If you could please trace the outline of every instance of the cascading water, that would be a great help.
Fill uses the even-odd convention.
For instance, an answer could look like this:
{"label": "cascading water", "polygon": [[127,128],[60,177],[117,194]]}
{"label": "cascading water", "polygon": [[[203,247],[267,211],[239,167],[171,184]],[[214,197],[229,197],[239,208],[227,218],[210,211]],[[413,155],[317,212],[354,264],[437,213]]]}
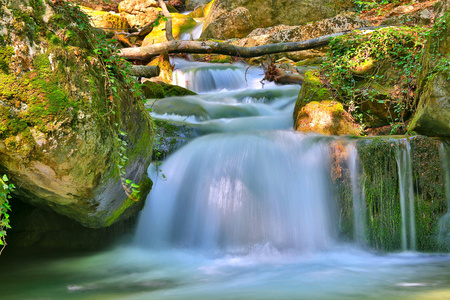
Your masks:
{"label": "cascading water", "polygon": [[442,242],[450,245],[450,158],[450,147],[444,143],[442,143],[440,149],[440,157],[442,161],[442,164],[444,168],[445,176],[445,191],[447,202],[447,206],[448,212],[440,219],[439,226],[439,238]]}
{"label": "cascading water", "polygon": [[408,139],[403,139],[399,141],[397,152],[397,163],[398,169],[400,197],[402,221],[402,250],[405,251],[407,250],[416,251],[416,238],[414,204],[414,191],[412,175],[411,152],[411,148]]}
{"label": "cascading water", "polygon": [[[368,220],[375,216],[364,210],[374,198],[364,198],[366,182],[359,180],[363,173],[355,142],[340,138],[346,150],[351,187],[348,192],[353,199],[355,243],[339,242],[339,218],[338,199],[330,175],[331,149],[329,143],[339,138],[292,132],[292,113],[299,90],[298,86],[277,87],[267,83],[262,90],[260,81],[262,70],[228,65],[215,66],[177,61],[176,76],[203,93],[196,96],[176,97],[146,102],[152,109],[153,118],[191,127],[200,135],[168,157],[157,173],[152,166],[149,170],[154,185],[142,213],[133,243],[108,251],[83,257],[59,259],[51,258],[24,265],[3,265],[0,273],[1,297],[9,299],[49,298],[58,299],[328,299],[444,299],[450,294],[450,257],[446,255],[429,255],[410,252],[380,255],[361,250],[354,244],[365,245]],[[413,210],[409,209],[412,170],[408,142],[399,141],[397,160],[404,204],[405,232],[405,249],[414,250]],[[222,69],[227,69],[234,79],[229,82]],[[449,224],[443,216],[442,229]]]}
{"label": "cascading water", "polygon": [[354,220],[354,239],[356,243],[362,246],[366,245],[366,213],[365,209],[366,205],[364,194],[364,190],[361,188],[360,179],[360,170],[357,150],[355,145],[356,144],[352,143],[347,146],[348,160],[351,181],[352,189],[353,202]]}
{"label": "cascading water", "polygon": [[203,249],[224,249],[240,252],[245,252],[257,245],[267,244],[280,250],[289,249],[309,251],[327,248],[333,239],[333,217],[330,210],[332,206],[329,190],[323,187],[329,187],[328,150],[326,143],[318,141],[313,137],[299,137],[296,133],[285,131],[273,131],[269,132],[251,132],[232,134],[213,134],[196,139],[169,158],[162,168],[168,181],[159,182],[153,191],[149,203],[143,212],[137,235],[139,243],[151,247],[193,247]]}

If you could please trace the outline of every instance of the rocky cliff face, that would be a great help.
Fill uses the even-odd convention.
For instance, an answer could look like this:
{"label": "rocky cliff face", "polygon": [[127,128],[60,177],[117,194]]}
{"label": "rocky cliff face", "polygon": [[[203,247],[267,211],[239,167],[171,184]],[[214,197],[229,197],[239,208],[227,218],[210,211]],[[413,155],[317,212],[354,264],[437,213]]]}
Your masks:
{"label": "rocky cliff face", "polygon": [[430,32],[422,62],[422,69],[418,77],[418,89],[417,94],[419,101],[417,110],[410,128],[416,132],[430,136],[439,136],[450,137],[450,38],[450,11],[443,15]]}
{"label": "rocky cliff face", "polygon": [[16,185],[16,196],[37,206],[46,207],[74,219],[87,227],[104,227],[129,216],[141,208],[152,184],[145,173],[150,161],[153,136],[153,125],[140,99],[133,94],[131,81],[122,69],[121,63],[91,27],[84,14],[72,5],[53,1],[8,0],[0,5],[0,173],[7,173]]}
{"label": "rocky cliff face", "polygon": [[[303,25],[307,23],[333,17],[336,15],[334,2],[329,0],[324,1],[308,0],[295,1],[291,0],[280,1],[268,0],[259,1],[253,0],[215,0],[210,12],[206,19],[204,26],[204,37],[223,39],[223,37],[215,35],[220,31],[208,29],[211,27],[217,27],[217,22],[223,23],[223,19],[222,15],[226,14],[229,17],[235,16],[236,17],[243,16],[238,20],[234,20],[241,28],[244,23],[247,24],[248,30],[247,34],[252,30],[250,24],[257,28],[263,28],[282,24],[287,25]],[[239,7],[241,11],[244,9],[249,13],[230,14]],[[238,35],[234,36],[227,35],[227,38],[238,37],[243,37]],[[248,19],[248,22],[244,22],[243,18]],[[233,30],[238,33],[240,30]]]}

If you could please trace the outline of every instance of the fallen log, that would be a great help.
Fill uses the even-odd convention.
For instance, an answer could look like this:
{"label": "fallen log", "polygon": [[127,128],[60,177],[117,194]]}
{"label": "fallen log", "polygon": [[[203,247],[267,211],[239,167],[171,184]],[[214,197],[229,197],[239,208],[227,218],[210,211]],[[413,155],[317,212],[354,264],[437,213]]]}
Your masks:
{"label": "fallen log", "polygon": [[145,77],[147,78],[159,76],[160,72],[160,70],[159,66],[152,66],[134,65],[130,70],[130,75],[138,77]]}
{"label": "fallen log", "polygon": [[[351,31],[345,31],[319,37],[305,41],[282,43],[250,47],[241,47],[222,42],[200,41],[187,41],[175,40],[146,46],[131,48],[124,48],[120,50],[119,55],[127,59],[147,61],[156,56],[164,52],[173,53],[185,53],[208,54],[218,54],[248,58],[256,57],[271,54],[286,52],[306,50],[322,47],[328,45],[330,39],[336,37],[350,33]],[[372,30],[380,27],[363,27],[355,30]]]}

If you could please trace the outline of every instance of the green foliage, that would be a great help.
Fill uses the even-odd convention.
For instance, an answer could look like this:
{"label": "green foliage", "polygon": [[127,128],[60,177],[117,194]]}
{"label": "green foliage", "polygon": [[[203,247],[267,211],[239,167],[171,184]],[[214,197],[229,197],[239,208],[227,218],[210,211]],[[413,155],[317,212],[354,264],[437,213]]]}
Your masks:
{"label": "green foliage", "polygon": [[327,82],[335,97],[342,101],[346,106],[348,111],[363,125],[372,112],[368,109],[364,110],[363,105],[368,102],[375,102],[386,106],[389,112],[390,123],[402,122],[414,109],[414,92],[416,88],[416,76],[420,70],[419,63],[422,55],[427,32],[421,28],[398,27],[394,28],[384,28],[368,33],[359,32],[335,38],[331,41],[328,58],[323,65],[322,78]]}
{"label": "green foliage", "polygon": [[354,6],[355,11],[360,12],[373,9],[374,8],[378,7],[381,5],[383,5],[391,3],[397,4],[401,1],[399,0],[377,0],[367,1],[357,0],[353,0]]}
{"label": "green foliage", "polygon": [[11,228],[10,224],[9,215],[8,213],[11,209],[9,202],[10,197],[10,193],[14,190],[15,186],[9,182],[8,176],[4,175],[0,179],[0,248],[1,246],[0,252],[0,256],[6,244],[6,234],[7,236],[6,230]]}

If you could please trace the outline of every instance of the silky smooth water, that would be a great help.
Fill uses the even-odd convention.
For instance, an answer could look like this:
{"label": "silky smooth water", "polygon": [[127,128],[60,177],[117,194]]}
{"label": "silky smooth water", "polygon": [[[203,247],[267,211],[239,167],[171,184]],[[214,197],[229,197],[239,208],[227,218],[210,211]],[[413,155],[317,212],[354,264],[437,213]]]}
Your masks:
{"label": "silky smooth water", "polygon": [[[256,79],[257,69],[247,78],[246,67],[214,66],[211,71],[206,64],[180,62],[178,75],[193,82],[204,93],[198,96],[176,97],[146,103],[153,108],[152,117],[196,128],[200,136],[170,155],[158,171],[152,165],[148,172],[155,184],[140,217],[136,234],[130,242],[109,251],[69,257],[41,257],[12,259],[1,263],[0,282],[0,298],[9,299],[448,299],[450,295],[450,256],[446,254],[427,254],[407,252],[380,255],[360,248],[365,230],[364,198],[359,179],[359,161],[353,142],[340,138],[347,146],[355,201],[355,225],[356,239],[354,243],[344,243],[338,239],[339,210],[330,178],[329,143],[338,138],[301,134],[292,130],[292,112],[300,86],[277,87],[270,84],[263,86]],[[237,84],[227,82],[227,76],[204,75],[218,73],[222,67],[240,76]],[[404,158],[408,153],[399,149],[399,164],[409,163]],[[214,83],[197,84],[213,79]],[[410,182],[406,173],[405,182]]]}

